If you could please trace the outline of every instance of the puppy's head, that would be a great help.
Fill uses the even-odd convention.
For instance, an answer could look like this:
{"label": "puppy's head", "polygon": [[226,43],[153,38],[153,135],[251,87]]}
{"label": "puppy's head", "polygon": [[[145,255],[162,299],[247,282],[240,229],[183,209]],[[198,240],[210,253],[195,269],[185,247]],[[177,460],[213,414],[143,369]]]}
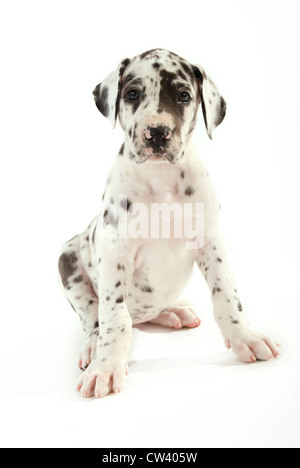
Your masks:
{"label": "puppy's head", "polygon": [[156,49],[144,53],[131,59],[126,59],[122,61],[117,69],[95,88],[94,93],[95,102],[100,112],[115,124],[118,117],[126,136],[125,146],[130,159],[137,164],[148,160],[156,163],[167,162],[174,164],[180,164],[184,159],[184,148],[186,141],[194,130],[199,106],[201,106],[207,132],[210,138],[214,129],[223,121],[226,111],[226,104],[212,81],[206,75],[202,67],[193,65],[171,52],[160,49]]}

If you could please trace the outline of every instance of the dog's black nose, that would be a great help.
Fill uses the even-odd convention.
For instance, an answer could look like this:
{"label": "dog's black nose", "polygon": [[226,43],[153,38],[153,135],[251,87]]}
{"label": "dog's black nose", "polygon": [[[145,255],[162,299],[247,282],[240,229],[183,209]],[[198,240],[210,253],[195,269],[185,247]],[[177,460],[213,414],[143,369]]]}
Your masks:
{"label": "dog's black nose", "polygon": [[153,126],[148,126],[144,133],[145,138],[150,147],[157,148],[162,147],[166,145],[170,140],[172,136],[172,132],[169,127],[160,125],[151,125]]}

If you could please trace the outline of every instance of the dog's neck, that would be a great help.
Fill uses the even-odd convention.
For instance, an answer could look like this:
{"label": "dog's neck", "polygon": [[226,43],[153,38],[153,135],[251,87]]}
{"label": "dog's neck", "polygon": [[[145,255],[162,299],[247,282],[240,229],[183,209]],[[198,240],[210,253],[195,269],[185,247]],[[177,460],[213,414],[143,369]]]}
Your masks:
{"label": "dog's neck", "polygon": [[193,177],[193,168],[194,158],[188,154],[187,154],[184,162],[179,165],[174,165],[167,161],[159,162],[154,162],[148,161],[141,164],[137,164],[131,161],[126,153],[126,148],[125,148],[123,160],[126,168],[126,172],[127,176],[132,183],[138,187],[139,191],[145,193],[149,193],[153,195],[157,195],[165,193],[177,193],[180,185],[187,182],[187,180]]}

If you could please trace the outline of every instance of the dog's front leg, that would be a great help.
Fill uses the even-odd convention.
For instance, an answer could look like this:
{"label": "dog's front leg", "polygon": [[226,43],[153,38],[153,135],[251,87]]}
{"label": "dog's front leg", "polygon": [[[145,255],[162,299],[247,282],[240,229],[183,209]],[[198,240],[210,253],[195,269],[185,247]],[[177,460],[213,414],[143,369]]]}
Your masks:
{"label": "dog's front leg", "polygon": [[98,284],[99,306],[98,316],[99,324],[99,332],[96,355],[81,377],[77,388],[84,397],[89,397],[94,396],[98,398],[104,397],[111,392],[118,393],[121,391],[124,384],[125,376],[128,372],[127,361],[130,348],[131,338],[132,321],[126,303],[126,282],[129,278],[130,274],[130,268],[125,262],[102,258],[98,268]]}
{"label": "dog's front leg", "polygon": [[211,292],[213,305],[214,317],[221,330],[225,343],[228,348],[232,348],[242,361],[250,363],[259,360],[270,360],[279,355],[278,345],[270,338],[255,331],[250,327],[245,318],[242,305],[239,298],[235,282],[230,270],[224,246],[220,235],[217,234],[210,237],[202,248],[198,251],[197,258],[198,265],[207,282]]}

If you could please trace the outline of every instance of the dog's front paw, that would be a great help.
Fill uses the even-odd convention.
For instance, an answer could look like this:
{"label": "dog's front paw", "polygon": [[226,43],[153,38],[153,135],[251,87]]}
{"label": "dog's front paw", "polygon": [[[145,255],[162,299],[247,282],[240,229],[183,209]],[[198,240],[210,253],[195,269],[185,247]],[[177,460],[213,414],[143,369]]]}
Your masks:
{"label": "dog's front paw", "polygon": [[274,359],[280,355],[279,350],[279,345],[272,339],[266,336],[248,329],[233,336],[229,339],[225,340],[226,346],[234,351],[243,362],[250,363],[256,362],[258,360],[266,361]]}
{"label": "dog's front paw", "polygon": [[123,389],[125,377],[128,373],[128,368],[127,363],[120,360],[113,361],[95,358],[82,375],[78,384],[77,389],[85,399],[94,396],[97,398],[102,398],[106,396],[110,393],[118,393]]}

